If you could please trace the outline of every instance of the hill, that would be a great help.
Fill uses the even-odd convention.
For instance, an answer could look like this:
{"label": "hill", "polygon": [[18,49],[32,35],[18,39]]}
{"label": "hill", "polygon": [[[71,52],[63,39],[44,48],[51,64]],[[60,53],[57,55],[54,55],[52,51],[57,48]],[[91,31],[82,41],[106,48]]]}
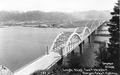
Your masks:
{"label": "hill", "polygon": [[33,23],[32,25],[36,24],[37,25],[41,24],[39,23],[50,24],[54,24],[54,26],[60,26],[64,27],[62,26],[66,27],[64,26],[70,27],[68,26],[72,27],[76,25],[77,23],[78,25],[87,23],[87,21],[96,20],[102,19],[109,20],[107,19],[111,18],[110,11],[100,11],[90,10],[92,11],[76,12],[71,13],[55,12],[48,12],[36,11],[20,12],[14,12],[16,11],[12,12],[2,11],[0,13],[0,22],[7,24],[5,23],[11,23],[11,25],[15,23],[15,24],[20,22],[24,22],[24,26],[27,22],[28,24]]}
{"label": "hill", "polygon": [[106,10],[107,11],[101,11],[89,10],[91,11],[79,12],[75,12],[71,14],[73,17],[79,20],[91,20],[102,19],[109,20],[107,19],[111,18],[110,11]]}

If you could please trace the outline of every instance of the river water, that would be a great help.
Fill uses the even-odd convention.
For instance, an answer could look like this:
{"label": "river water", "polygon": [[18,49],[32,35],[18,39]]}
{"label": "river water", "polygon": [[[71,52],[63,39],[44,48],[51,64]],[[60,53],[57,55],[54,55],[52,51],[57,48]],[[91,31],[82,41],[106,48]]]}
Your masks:
{"label": "river water", "polygon": [[[40,28],[24,27],[3,27],[5,28],[0,28],[0,65],[3,65],[7,67],[12,71],[14,71],[27,64],[39,57],[43,56],[45,53],[47,49],[47,45],[50,49],[50,45],[51,46],[53,41],[60,32],[65,31],[72,31],[75,29],[73,28]],[[108,40],[108,37],[104,37],[98,36],[97,35],[96,40],[100,40],[103,41]]]}
{"label": "river water", "polygon": [[25,65],[39,57],[43,56],[44,55],[46,50],[47,50],[47,45],[50,49],[50,47],[53,41],[60,32],[65,31],[72,31],[75,29],[69,28],[71,29],[55,28],[39,28],[23,27],[6,27],[4,28],[0,28],[0,65],[3,65],[7,67],[12,71],[14,71],[19,68]]}

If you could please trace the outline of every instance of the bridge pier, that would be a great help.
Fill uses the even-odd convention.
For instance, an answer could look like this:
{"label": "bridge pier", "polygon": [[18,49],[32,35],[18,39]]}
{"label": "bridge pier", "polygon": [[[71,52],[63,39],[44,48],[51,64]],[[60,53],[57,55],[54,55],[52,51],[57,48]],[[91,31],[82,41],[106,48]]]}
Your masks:
{"label": "bridge pier", "polygon": [[73,55],[75,54],[74,50],[70,53]]}
{"label": "bridge pier", "polygon": [[79,44],[79,50],[81,56],[83,52],[83,42]]}
{"label": "bridge pier", "polygon": [[57,65],[61,66],[63,62],[63,51],[61,47],[59,54],[60,52],[61,58],[57,63]]}
{"label": "bridge pier", "polygon": [[91,39],[94,39],[94,36],[98,33],[95,31],[94,30],[90,36],[91,36]]}
{"label": "bridge pier", "polygon": [[58,66],[61,66],[63,63],[63,56],[57,63]]}
{"label": "bridge pier", "polygon": [[83,41],[83,46],[85,43],[85,41]]}
{"label": "bridge pier", "polygon": [[94,32],[95,36],[98,32],[97,28]]}
{"label": "bridge pier", "polygon": [[88,36],[88,42],[91,43],[91,36],[92,35]]}

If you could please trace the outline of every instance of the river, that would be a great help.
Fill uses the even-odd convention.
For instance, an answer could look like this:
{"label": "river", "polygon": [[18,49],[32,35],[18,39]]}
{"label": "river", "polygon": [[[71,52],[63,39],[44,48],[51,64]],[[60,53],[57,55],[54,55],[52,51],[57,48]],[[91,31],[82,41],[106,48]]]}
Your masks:
{"label": "river", "polygon": [[[50,47],[51,46],[53,41],[60,32],[65,31],[72,31],[75,29],[73,28],[39,28],[25,27],[21,27],[17,26],[15,27],[8,27],[0,28],[0,65],[3,65],[7,67],[12,71],[14,71],[20,68],[20,67],[24,66],[37,58],[43,56],[45,53],[47,49],[47,45],[49,49]],[[107,40],[108,42],[108,37],[98,36],[94,39],[103,41]],[[92,55],[94,54],[91,54],[91,56]],[[89,54],[90,55],[89,53],[86,54]],[[91,61],[90,63],[92,63]]]}
{"label": "river", "polygon": [[46,50],[47,50],[47,45],[49,49],[53,41],[60,32],[65,31],[72,31],[75,29],[73,28],[66,29],[62,28],[40,28],[24,27],[3,27],[5,28],[0,28],[0,65],[3,65],[7,67],[12,71],[14,71],[23,66],[29,63],[37,58],[42,56],[44,55]]}

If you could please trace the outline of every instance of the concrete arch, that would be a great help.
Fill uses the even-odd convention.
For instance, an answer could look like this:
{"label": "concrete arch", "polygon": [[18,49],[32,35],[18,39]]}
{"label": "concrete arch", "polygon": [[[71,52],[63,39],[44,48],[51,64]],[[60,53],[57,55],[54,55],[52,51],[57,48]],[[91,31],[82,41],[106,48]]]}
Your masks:
{"label": "concrete arch", "polygon": [[[66,48],[71,41],[71,40],[73,37],[74,36],[78,36],[80,41],[85,39],[85,38],[89,36],[87,35],[90,35],[93,31],[94,30],[98,27],[100,26],[98,24],[101,24],[96,22],[100,22],[101,21],[97,21],[91,24],[93,25],[91,26],[95,25],[96,26],[95,24],[97,24],[97,26],[97,27],[96,27],[92,29],[91,29],[87,27],[77,27],[72,34],[71,33],[64,45],[64,50]],[[53,42],[53,43],[49,51],[50,53],[52,51],[54,46],[57,45],[54,43],[58,41],[56,40],[63,34],[65,33],[63,32],[61,32],[55,39]],[[103,24],[103,23],[102,22],[102,24]]]}
{"label": "concrete arch", "polygon": [[52,51],[55,44],[55,43],[59,37],[63,34],[65,33],[63,32],[62,32],[58,35],[57,36],[53,42],[49,51],[50,53]]}
{"label": "concrete arch", "polygon": [[74,32],[75,33],[72,33],[66,43],[65,47],[63,51],[63,55],[67,56],[65,55],[67,54],[72,51],[70,49],[68,52],[67,48],[69,44],[70,43],[72,38],[75,36],[77,36],[79,38],[77,39],[81,41],[82,40],[79,34],[78,34]]}
{"label": "concrete arch", "polygon": [[[66,44],[65,49],[64,47],[65,53],[63,50],[64,54],[62,55],[66,55],[66,51],[66,50],[70,50],[69,49],[67,49],[70,42],[71,44],[71,40],[74,36],[78,36],[78,37],[80,41],[77,43],[80,43],[83,39],[84,41],[83,36],[85,32],[85,30],[88,30],[90,34],[90,29],[87,27],[77,27],[71,35],[67,41]],[[71,50],[69,51],[67,51],[68,53],[72,51]],[[80,31],[80,34],[76,33]]]}
{"label": "concrete arch", "polygon": [[79,40],[82,40],[80,35],[78,33],[75,33],[71,34],[71,35],[68,40],[66,44],[66,46],[67,46],[73,36],[76,35],[79,37]]}
{"label": "concrete arch", "polygon": [[85,27],[83,33],[83,37],[86,33],[87,31],[89,35],[90,31],[91,32],[89,28],[87,27]]}
{"label": "concrete arch", "polygon": [[[88,27],[84,27],[84,28],[81,34],[80,34],[82,41],[84,38],[84,37],[91,33],[91,31]],[[88,32],[88,34],[85,33]]]}
{"label": "concrete arch", "polygon": [[74,30],[74,34],[75,33],[81,34],[83,31],[85,27],[78,27]]}

